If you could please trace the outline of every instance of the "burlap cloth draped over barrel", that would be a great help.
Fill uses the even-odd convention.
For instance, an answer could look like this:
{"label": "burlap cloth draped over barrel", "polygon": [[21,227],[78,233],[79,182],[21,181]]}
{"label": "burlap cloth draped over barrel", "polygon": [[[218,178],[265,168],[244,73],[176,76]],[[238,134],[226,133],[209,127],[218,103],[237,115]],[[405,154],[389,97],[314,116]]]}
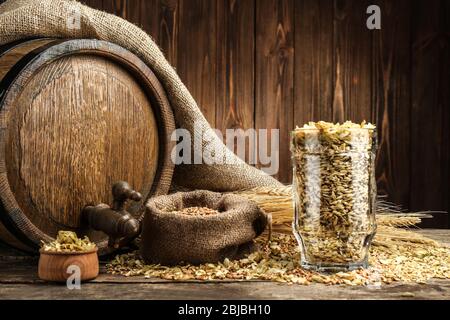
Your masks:
{"label": "burlap cloth draped over barrel", "polygon": [[[248,165],[232,153],[213,132],[191,95],[156,44],[143,30],[121,18],[107,13],[90,8],[75,1],[49,0],[10,0],[0,5],[0,44],[5,44],[17,40],[33,37],[74,38],[86,38],[104,40],[117,44],[133,52],[151,68],[165,88],[173,110],[177,126],[188,130],[194,137],[194,130],[204,132],[204,145],[212,148],[221,147],[227,159],[232,159],[232,164],[213,164],[179,165],[175,167],[174,184],[191,188],[228,191],[261,186],[280,186],[279,182],[261,171]],[[68,23],[69,19],[80,22],[78,27],[73,28],[74,23]],[[200,149],[193,151],[199,153]]]}

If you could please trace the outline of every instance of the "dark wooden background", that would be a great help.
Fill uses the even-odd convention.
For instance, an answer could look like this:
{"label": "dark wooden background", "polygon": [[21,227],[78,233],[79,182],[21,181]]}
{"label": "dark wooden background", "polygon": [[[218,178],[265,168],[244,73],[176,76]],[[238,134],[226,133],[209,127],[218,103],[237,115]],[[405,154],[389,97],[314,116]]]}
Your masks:
{"label": "dark wooden background", "polygon": [[[446,0],[365,0],[343,1],[290,0],[91,0],[85,2],[92,6],[120,16],[140,26],[150,34],[160,46],[201,107],[210,123],[217,128],[281,128],[280,171],[277,178],[285,183],[291,180],[288,139],[289,131],[295,126],[313,120],[343,121],[349,119],[355,121],[367,120],[377,123],[379,130],[379,146],[377,170],[379,192],[388,194],[391,200],[411,210],[449,210],[449,191],[450,25],[450,1]],[[371,31],[366,28],[366,8],[372,4],[380,5],[382,17],[382,29]],[[442,215],[434,225],[444,227],[449,225],[448,216]]]}

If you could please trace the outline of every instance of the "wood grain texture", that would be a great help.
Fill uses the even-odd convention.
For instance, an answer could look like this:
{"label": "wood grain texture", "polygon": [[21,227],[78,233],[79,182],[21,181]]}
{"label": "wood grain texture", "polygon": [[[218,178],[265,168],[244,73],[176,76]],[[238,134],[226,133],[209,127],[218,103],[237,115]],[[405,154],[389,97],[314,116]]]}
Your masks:
{"label": "wood grain texture", "polygon": [[[378,126],[378,148],[376,164],[378,193],[390,195],[390,200],[407,206],[409,202],[410,160],[411,156],[410,143],[410,133],[412,128],[408,120],[411,115],[410,97],[411,93],[410,79],[411,75],[410,68],[410,49],[411,26],[409,1],[381,1],[379,5],[383,13],[382,19],[382,29],[373,31],[372,95],[372,118]],[[398,19],[398,12],[404,13],[405,18]]]}
{"label": "wood grain texture", "polygon": [[10,69],[12,65],[16,64],[24,55],[30,52],[35,49],[54,41],[49,39],[37,39],[35,40],[29,41],[25,44],[15,46],[3,53],[0,52],[0,81],[3,79]]}
{"label": "wood grain texture", "polygon": [[371,81],[370,77],[372,56],[371,52],[372,32],[366,28],[366,23],[367,15],[365,15],[366,9],[373,2],[366,0],[338,0],[334,2],[334,61],[335,65],[334,88],[334,101],[333,105],[334,117],[334,122],[342,122],[346,120],[351,120],[355,122],[360,122],[363,120],[371,121],[371,100],[370,96],[371,88]]}
{"label": "wood grain texture", "polygon": [[60,299],[119,300],[127,299],[134,300],[235,300],[243,299],[256,300],[318,300],[322,299],[333,300],[448,300],[450,296],[450,285],[448,280],[432,280],[428,285],[418,284],[394,284],[375,290],[368,287],[357,288],[346,286],[330,286],[315,284],[308,286],[294,286],[286,284],[265,282],[201,283],[119,283],[115,282],[105,283],[88,282],[82,286],[82,290],[61,290],[61,285],[43,284],[17,284],[11,283],[3,284],[0,294],[0,299],[15,299],[48,300]]}
{"label": "wood grain texture", "polygon": [[450,92],[450,35],[450,2],[444,2],[440,18],[443,35],[441,41],[445,47],[442,52],[443,58],[443,67],[440,76],[440,82],[442,83],[440,95],[444,108],[444,112],[442,120],[443,126],[443,143],[441,148],[443,149],[443,159],[441,163],[442,171],[442,176],[444,188],[447,192],[445,196],[447,200],[447,204],[443,203],[441,207],[449,213],[448,220],[448,228],[450,228],[450,165]]}
{"label": "wood grain texture", "polygon": [[291,182],[291,170],[285,170],[291,167],[289,146],[290,132],[293,128],[293,103],[294,67],[294,36],[293,32],[294,0],[262,0],[256,2],[256,15],[255,88],[255,129],[280,129],[279,160],[281,170],[276,176],[281,182]]}
{"label": "wood grain texture", "polygon": [[[380,144],[377,167],[377,179],[380,193],[388,193],[390,199],[412,210],[431,209],[448,211],[450,207],[449,184],[450,179],[449,104],[449,24],[450,6],[447,0],[420,0],[416,1],[390,0],[361,1],[353,0],[291,0],[290,14],[282,15],[275,7],[260,14],[259,8],[267,6],[267,1],[254,0],[253,12],[248,8],[251,1],[241,0],[210,1],[209,6],[216,6],[216,20],[199,5],[199,0],[126,0],[127,4],[139,7],[141,19],[140,24],[153,36],[176,68],[181,67],[181,72],[210,119],[214,117],[212,124],[221,129],[240,125],[244,127],[252,124],[261,128],[276,127],[286,134],[292,125],[300,125],[311,120],[371,120],[377,123]],[[288,26],[291,39],[288,46],[293,47],[293,71],[293,85],[281,85],[283,95],[293,88],[294,97],[282,96],[275,113],[260,105],[278,105],[272,102],[277,95],[272,89],[280,80],[278,71],[268,72],[268,65],[263,67],[265,42],[276,42],[276,36],[260,37],[278,25],[282,29]],[[367,9],[368,4],[380,5],[382,30],[366,29]],[[282,163],[278,177],[285,182],[290,182],[289,152],[286,147],[279,152]],[[123,5],[114,7],[115,0],[91,0],[87,1],[112,12],[125,9],[128,19],[134,20]],[[192,52],[186,49],[188,43],[201,44]],[[281,6],[290,1],[271,1]],[[211,27],[206,37],[204,30],[215,24],[217,29]],[[232,106],[237,106],[237,114],[231,114]],[[252,116],[248,117],[252,104],[255,108]],[[253,53],[244,54],[252,45]],[[202,64],[206,55],[210,58],[206,64]],[[292,103],[292,111],[283,108]],[[292,117],[292,121],[283,121],[283,117]],[[450,222],[444,225],[436,220],[439,226],[450,226]],[[252,98],[248,92],[251,87],[254,92]],[[246,19],[239,18],[244,10]],[[206,78],[201,71],[210,72]],[[247,32],[253,22],[253,31]],[[211,47],[206,42],[216,42]],[[239,59],[234,55],[240,50]],[[231,90],[231,78],[235,86]],[[185,59],[178,64],[178,58]]]}
{"label": "wood grain texture", "polygon": [[415,3],[412,7],[414,19],[412,38],[412,75],[411,158],[411,185],[410,202],[412,211],[426,208],[436,210],[448,208],[449,188],[448,166],[450,162],[448,156],[449,125],[448,111],[450,107],[449,96],[449,48],[450,44],[449,37],[448,20],[450,15],[448,1],[438,1],[428,2],[423,1]]}
{"label": "wood grain texture", "polygon": [[140,8],[140,23],[145,31],[147,31],[158,44],[168,60],[173,66],[176,66],[177,59],[178,22],[178,0],[142,0]]}
{"label": "wood grain texture", "polygon": [[[18,256],[16,252],[12,252],[0,246],[0,298],[5,299],[21,298],[36,299],[84,299],[88,298],[95,299],[148,299],[293,299],[425,299],[450,299],[450,280],[433,280],[425,284],[415,284],[395,283],[377,288],[373,288],[366,286],[357,287],[345,286],[332,286],[320,284],[314,284],[307,286],[260,281],[205,281],[175,282],[156,278],[146,279],[142,277],[128,277],[106,274],[104,264],[101,264],[99,277],[90,282],[82,285],[82,290],[61,290],[61,286],[54,285],[44,282],[37,277],[37,260],[28,257]],[[433,239],[446,243],[450,243],[450,230],[417,230],[422,234]]]}
{"label": "wood grain texture", "polygon": [[115,15],[120,16],[125,18],[126,16],[125,7],[126,9],[126,4],[127,0],[103,0],[102,3],[102,9],[107,12]]}
{"label": "wood grain texture", "polygon": [[97,249],[92,251],[83,253],[69,253],[71,254],[41,252],[38,267],[38,275],[40,279],[55,282],[64,282],[72,275],[68,271],[70,266],[77,266],[80,271],[80,280],[85,281],[95,279],[99,273],[99,262],[97,253]]}
{"label": "wood grain texture", "polygon": [[[255,0],[221,0],[216,2],[218,7],[217,28],[217,39],[221,42],[218,47],[216,89],[216,127],[224,133],[228,129],[241,129],[245,130],[254,128],[254,56]],[[236,139],[245,138],[245,131],[240,131],[235,134]],[[239,155],[249,161],[251,156],[249,149],[246,154]],[[247,148],[250,146],[247,141]]]}
{"label": "wood grain texture", "polygon": [[[104,233],[88,230],[80,224],[80,212],[85,205],[112,202],[111,185],[119,180],[127,181],[144,196],[143,202],[129,206],[129,211],[137,215],[143,213],[139,209],[149,195],[167,193],[174,168],[169,156],[173,145],[169,138],[174,126],[174,119],[165,93],[155,76],[143,62],[123,48],[104,42],[92,40],[53,41],[9,67],[21,66],[3,78],[1,85],[5,92],[0,113],[0,183],[3,225],[9,232],[2,239],[11,243],[11,234],[30,248],[37,247],[41,240],[50,240],[61,228],[77,231],[79,235],[87,235],[98,244],[101,253],[107,252]],[[11,61],[7,52],[0,57],[0,62]],[[33,58],[32,63],[25,64],[23,59]],[[11,52],[14,57],[18,51],[13,48]],[[24,47],[33,48],[26,41]]]}
{"label": "wood grain texture", "polygon": [[85,204],[112,203],[111,186],[115,181],[127,181],[137,190],[145,194],[149,194],[158,163],[158,129],[152,108],[142,88],[126,70],[101,57],[82,55],[60,59],[36,72],[23,90],[17,102],[18,107],[11,111],[10,121],[18,125],[10,127],[7,156],[8,177],[13,192],[18,198],[34,225],[50,234],[56,234],[60,228],[78,228],[80,224],[79,215]]}
{"label": "wood grain texture", "polygon": [[448,300],[450,296],[450,285],[448,280],[432,280],[427,285],[421,284],[394,284],[376,289],[365,287],[356,288],[348,286],[333,286],[317,284],[306,286],[264,282],[203,283],[180,283],[176,282],[156,283],[119,283],[113,281],[109,283],[103,283],[89,282],[82,285],[82,290],[61,290],[61,285],[38,283],[2,284],[0,295],[1,299],[53,300],[57,299],[124,300],[224,300],[238,300],[242,299],[257,300],[315,300],[319,299],[336,300]]}
{"label": "wood grain texture", "polygon": [[333,121],[333,75],[334,71],[333,56],[333,2],[328,0],[320,1],[301,0],[295,2],[295,83],[294,90],[295,94],[294,107],[294,119],[295,125],[301,126],[310,121]]}
{"label": "wood grain texture", "polygon": [[89,6],[96,9],[103,10],[103,0],[81,0],[80,2]]}
{"label": "wood grain texture", "polygon": [[217,61],[217,44],[219,40],[216,37],[217,2],[208,0],[179,0],[179,11],[177,47],[177,61],[176,66],[179,76],[190,91],[204,115],[211,125],[215,128],[216,110],[216,90],[215,85]]}

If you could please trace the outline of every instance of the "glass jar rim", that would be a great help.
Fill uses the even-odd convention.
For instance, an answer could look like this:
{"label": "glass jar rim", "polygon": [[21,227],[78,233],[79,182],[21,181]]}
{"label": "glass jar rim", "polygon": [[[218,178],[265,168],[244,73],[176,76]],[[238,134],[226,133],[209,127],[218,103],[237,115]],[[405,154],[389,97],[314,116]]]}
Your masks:
{"label": "glass jar rim", "polygon": [[[318,128],[297,128],[293,130],[292,131],[292,132],[303,131],[324,131],[324,129]],[[347,130],[375,130],[376,128],[377,127],[370,128],[366,128],[363,127],[359,128],[344,128]]]}

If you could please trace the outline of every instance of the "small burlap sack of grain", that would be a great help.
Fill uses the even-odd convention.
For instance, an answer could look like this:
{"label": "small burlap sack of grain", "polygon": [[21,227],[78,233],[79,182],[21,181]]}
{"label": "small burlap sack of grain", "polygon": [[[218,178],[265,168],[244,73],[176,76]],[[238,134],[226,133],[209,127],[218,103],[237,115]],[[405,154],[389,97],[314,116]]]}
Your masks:
{"label": "small burlap sack of grain", "polygon": [[[76,1],[66,0],[9,0],[0,5],[0,45],[32,37],[90,39],[97,39],[112,42],[127,49],[136,55],[150,67],[164,87],[173,110],[176,123],[178,127],[188,130],[192,137],[199,135],[203,137],[202,143],[193,145],[193,154],[203,154],[203,148],[209,154],[214,150],[219,150],[227,162],[222,164],[207,165],[205,160],[202,164],[180,164],[175,167],[174,180],[176,185],[194,189],[205,189],[217,191],[231,191],[263,186],[281,187],[280,183],[268,175],[254,167],[248,165],[227,148],[213,131],[189,92],[154,41],[142,30],[133,24],[117,16],[93,9]],[[80,23],[75,25],[71,23],[74,19]],[[150,15],[148,19],[154,18]]]}
{"label": "small burlap sack of grain", "polygon": [[171,195],[156,197],[148,201],[142,227],[141,254],[146,263],[168,265],[174,265],[182,262],[194,264],[222,262],[226,258],[232,260],[241,258],[256,249],[253,240],[263,232],[268,224],[269,218],[256,204],[239,196],[230,194],[224,195],[209,191],[178,192]]}

